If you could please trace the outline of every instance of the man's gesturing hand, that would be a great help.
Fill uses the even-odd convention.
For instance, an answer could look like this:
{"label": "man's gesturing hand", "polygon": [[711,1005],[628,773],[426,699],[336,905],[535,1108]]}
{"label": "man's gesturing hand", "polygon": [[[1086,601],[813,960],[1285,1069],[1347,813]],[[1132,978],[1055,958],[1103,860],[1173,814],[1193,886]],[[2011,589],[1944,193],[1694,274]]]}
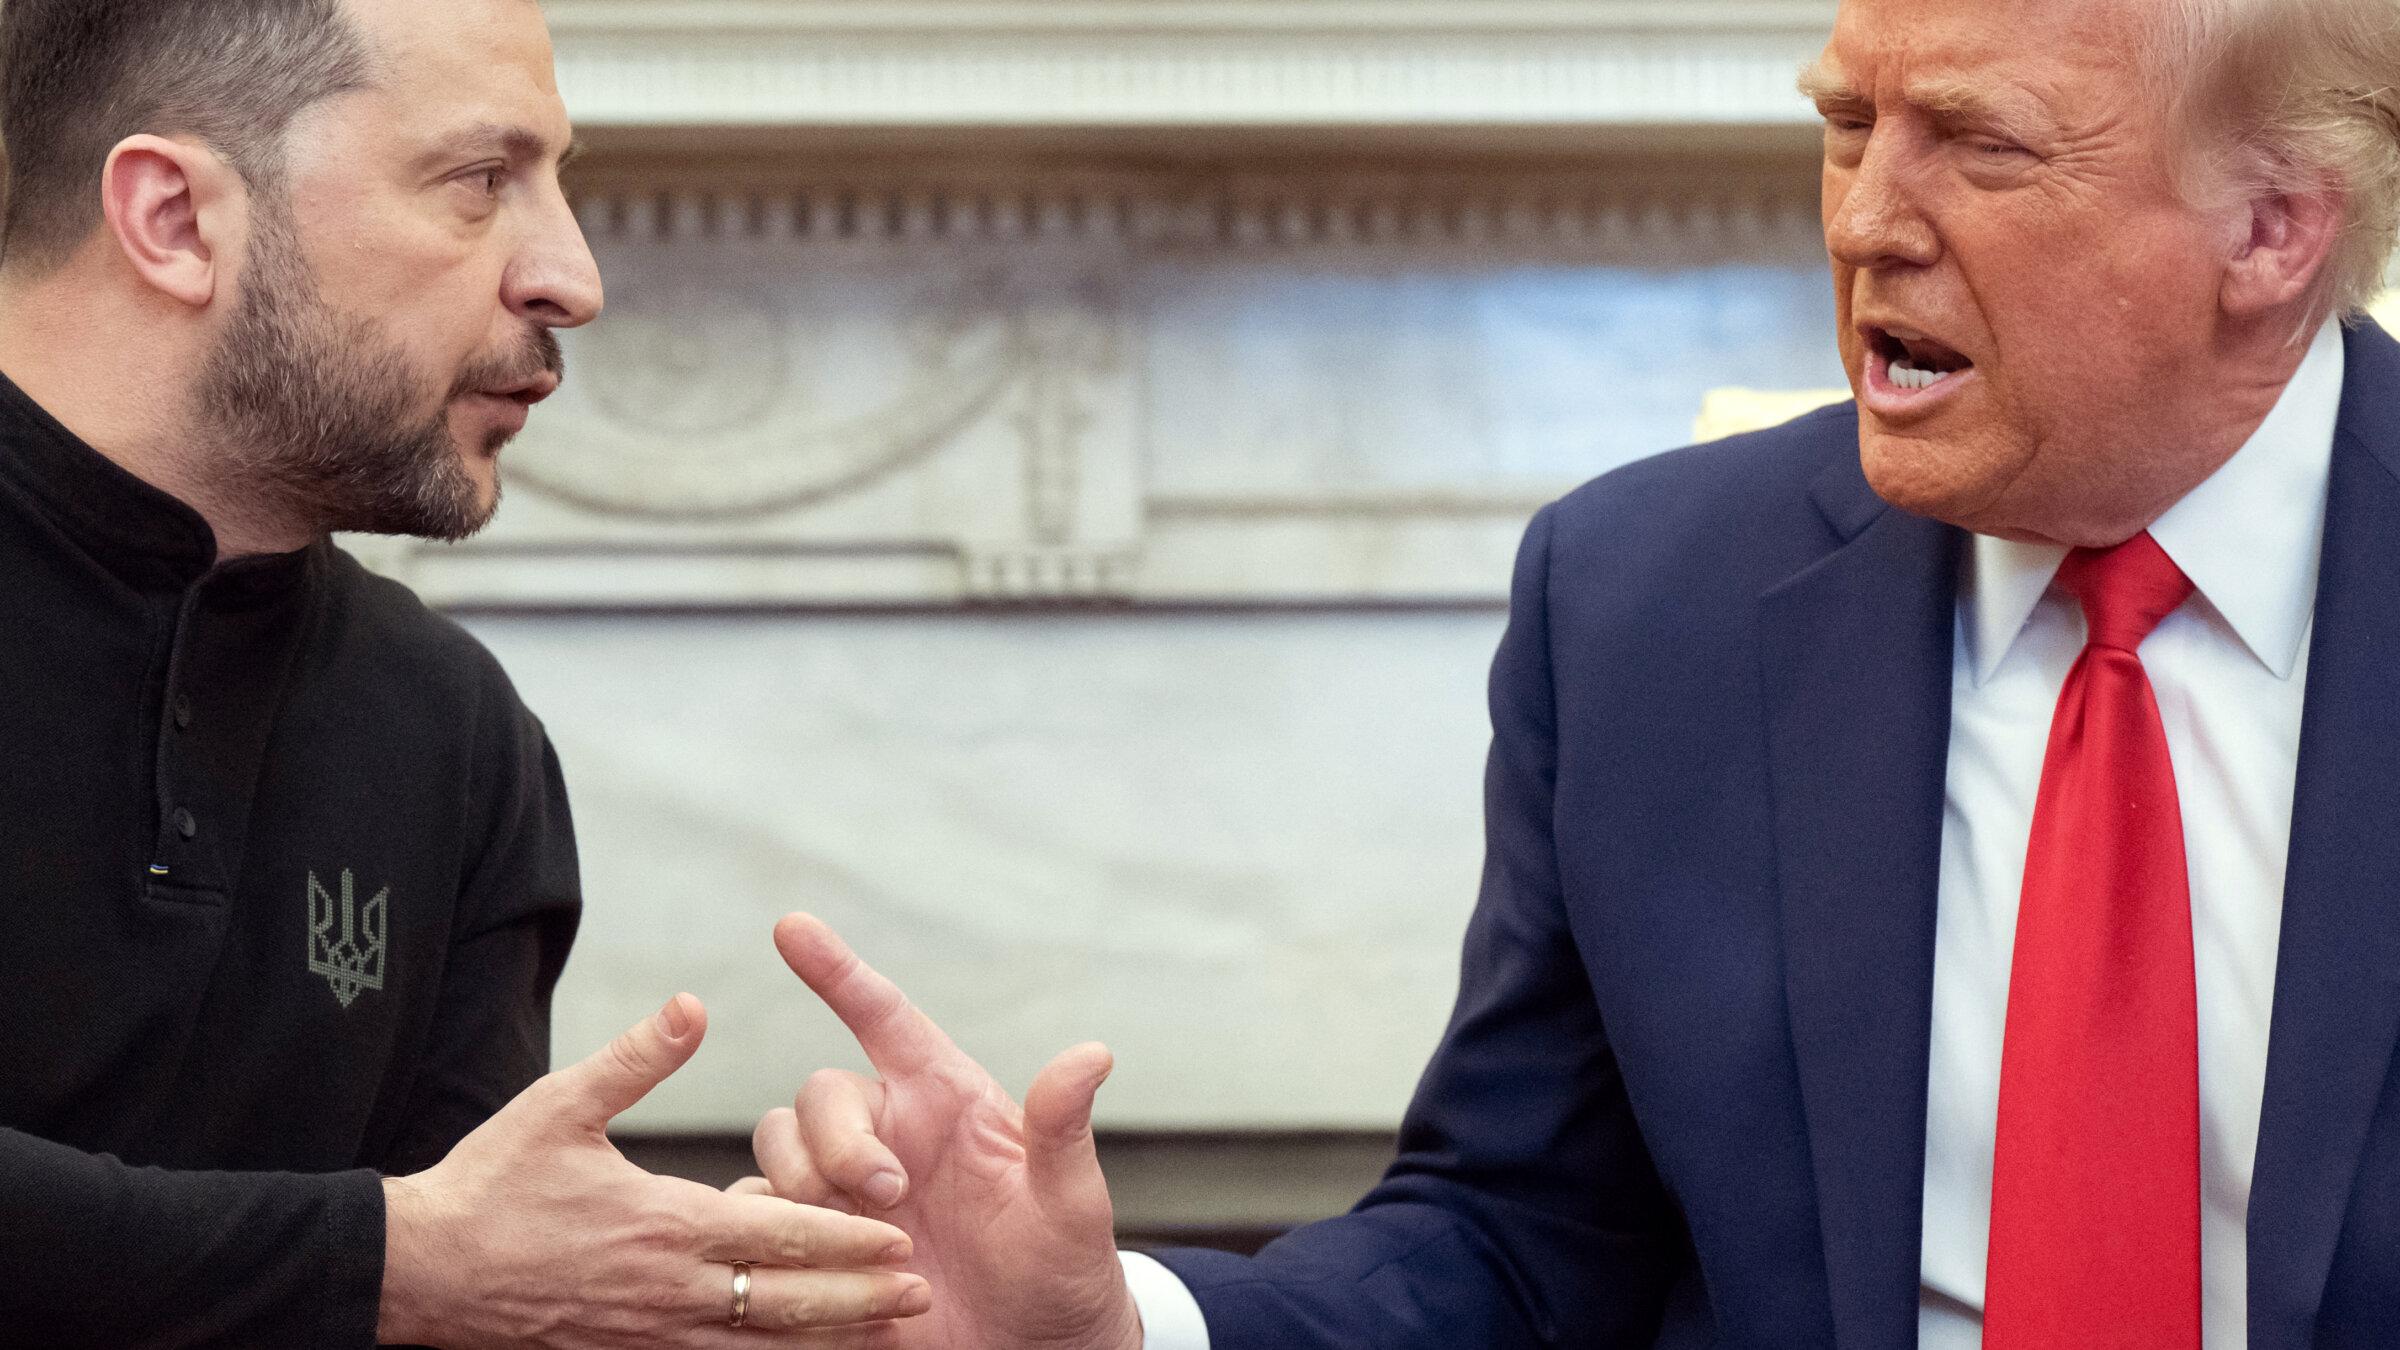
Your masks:
{"label": "man's gesturing hand", "polygon": [[966,1350],[1140,1350],[1143,1332],[1115,1250],[1111,1207],[1089,1124],[1094,1096],[1113,1066],[1105,1048],[1090,1044],[1066,1051],[1038,1076],[1021,1108],[888,980],[859,960],[826,925],[808,915],[794,915],[779,923],[774,938],[786,961],[854,1033],[882,1078],[827,1071],[812,1077],[794,1104],[763,1119],[755,1136],[759,1164],[777,1193],[789,1199],[881,1214],[907,1231],[917,1242],[913,1267],[934,1281],[934,1311],[895,1328],[904,1346]]}
{"label": "man's gesturing hand", "polygon": [[[734,1195],[644,1172],[624,1159],[604,1136],[607,1123],[688,1061],[702,1039],[706,1013],[697,999],[683,995],[588,1059],[539,1080],[425,1173],[387,1180],[387,1261],[379,1340],[476,1350],[480,1347],[733,1347],[781,1344],[844,1349],[894,1345],[892,1318],[919,1315],[931,1304],[925,1280],[897,1269],[911,1256],[908,1236],[888,1224],[756,1194]],[[736,1261],[755,1263],[744,1330],[728,1326]]]}

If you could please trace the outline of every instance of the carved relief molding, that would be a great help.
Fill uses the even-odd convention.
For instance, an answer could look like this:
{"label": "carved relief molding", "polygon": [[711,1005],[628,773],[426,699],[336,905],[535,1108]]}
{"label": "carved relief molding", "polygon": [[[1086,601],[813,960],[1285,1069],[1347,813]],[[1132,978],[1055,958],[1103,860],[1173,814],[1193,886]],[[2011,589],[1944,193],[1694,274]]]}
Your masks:
{"label": "carved relief molding", "polygon": [[1149,359],[1164,273],[1202,288],[1249,277],[1471,277],[1517,270],[1822,264],[1811,175],[1790,164],[1449,165],[1426,168],[1317,164],[1215,169],[880,160],[675,162],[605,157],[576,183],[577,210],[610,283],[609,314],[567,339],[570,379],[503,459],[510,500],[486,535],[459,547],[362,540],[361,553],[440,603],[489,606],[904,605],[1077,600],[1273,603],[1498,602],[1524,520],[1579,477],[1261,484],[1161,481],[1153,382],[1189,378]]}

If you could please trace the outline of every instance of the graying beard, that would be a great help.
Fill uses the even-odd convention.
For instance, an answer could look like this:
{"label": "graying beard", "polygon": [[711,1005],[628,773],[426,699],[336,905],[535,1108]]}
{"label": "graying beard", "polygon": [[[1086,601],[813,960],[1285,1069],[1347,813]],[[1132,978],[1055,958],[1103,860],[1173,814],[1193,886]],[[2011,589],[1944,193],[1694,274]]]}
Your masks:
{"label": "graying beard", "polygon": [[319,294],[288,224],[262,209],[241,297],[201,377],[197,403],[241,490],[256,494],[276,511],[317,531],[345,530],[457,541],[485,526],[498,502],[485,503],[461,463],[447,426],[448,398],[431,419],[410,420],[425,387],[398,344],[369,322],[338,314]]}

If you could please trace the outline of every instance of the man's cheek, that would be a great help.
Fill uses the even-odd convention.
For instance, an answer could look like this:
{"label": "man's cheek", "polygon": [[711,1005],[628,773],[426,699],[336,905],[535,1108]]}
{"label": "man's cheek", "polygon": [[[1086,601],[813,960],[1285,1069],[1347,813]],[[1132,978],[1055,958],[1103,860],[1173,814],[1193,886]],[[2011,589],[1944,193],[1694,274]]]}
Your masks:
{"label": "man's cheek", "polygon": [[1867,349],[1863,340],[1845,322],[1837,345],[1839,354],[1848,375],[1855,387],[1863,377],[1867,360]]}

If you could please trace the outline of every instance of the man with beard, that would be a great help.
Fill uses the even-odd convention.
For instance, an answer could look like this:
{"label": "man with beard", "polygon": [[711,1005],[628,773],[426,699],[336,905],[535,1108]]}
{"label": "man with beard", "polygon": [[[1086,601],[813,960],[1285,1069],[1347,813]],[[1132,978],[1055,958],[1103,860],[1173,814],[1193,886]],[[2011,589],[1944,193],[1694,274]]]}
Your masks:
{"label": "man with beard", "polygon": [[705,1013],[687,994],[586,1062],[546,1077],[549,998],[577,924],[579,886],[566,800],[547,738],[481,647],[329,543],[335,529],[463,538],[495,510],[498,452],[561,375],[555,330],[596,316],[601,285],[557,180],[569,133],[539,10],[528,0],[11,0],[0,13],[0,127],[10,151],[0,311],[0,849],[0,1344],[44,1346],[198,1346],[875,1344],[929,1300],[902,1233],[879,1222],[645,1175],[608,1147],[603,1127],[697,1049]]}

